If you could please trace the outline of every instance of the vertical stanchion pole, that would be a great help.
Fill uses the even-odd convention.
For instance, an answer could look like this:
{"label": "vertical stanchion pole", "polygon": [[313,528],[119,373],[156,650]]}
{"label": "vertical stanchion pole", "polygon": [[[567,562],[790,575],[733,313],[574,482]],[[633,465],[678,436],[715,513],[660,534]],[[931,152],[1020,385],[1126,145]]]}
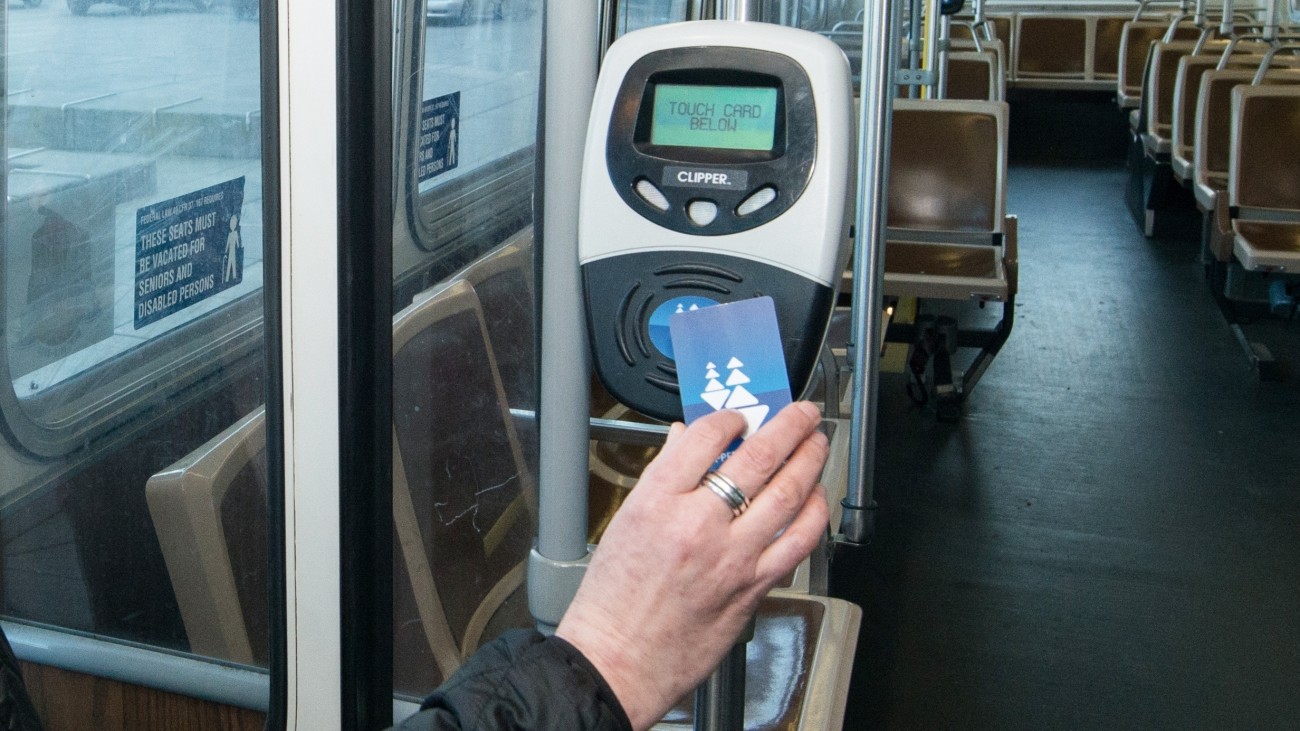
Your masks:
{"label": "vertical stanchion pole", "polygon": [[587,501],[590,397],[589,384],[590,360],[577,249],[577,214],[584,143],[595,86],[600,45],[597,0],[568,0],[545,3],[545,49],[541,143],[540,278],[541,284],[538,424],[540,444],[538,486],[538,541],[530,557],[528,591],[530,610],[542,629],[556,626],[580,583],[587,556]]}
{"label": "vertical stanchion pole", "polygon": [[723,6],[722,11],[718,16],[727,19],[741,21],[761,21],[765,20],[760,0],[722,0]]}
{"label": "vertical stanchion pole", "polygon": [[[924,15],[924,0],[912,0],[909,6],[908,27],[908,68],[914,72],[918,71],[922,68],[923,60],[922,54],[924,33],[922,23]],[[919,85],[909,84],[907,90],[909,98],[919,98],[921,89]]]}
{"label": "vertical stanchion pole", "polygon": [[1224,38],[1231,38],[1235,35],[1234,0],[1222,0],[1222,15],[1220,27],[1220,35]]}
{"label": "vertical stanchion pole", "polygon": [[1279,28],[1279,17],[1280,17],[1278,0],[1267,0],[1265,4],[1265,24],[1263,30],[1263,38],[1266,42],[1273,43],[1278,42]]}
{"label": "vertical stanchion pole", "polygon": [[929,75],[930,82],[927,86],[924,98],[931,99],[941,98],[939,86],[940,74],[942,23],[943,16],[940,11],[941,0],[926,0],[924,4],[924,44],[923,67]]}
{"label": "vertical stanchion pole", "polygon": [[[747,655],[746,645],[753,637],[754,620],[750,619],[750,625],[706,681],[696,690],[694,709],[694,731],[744,731],[744,720]],[[762,11],[758,0],[716,0],[715,13],[717,18],[734,21],[762,21]]]}
{"label": "vertical stanchion pole", "polygon": [[888,197],[887,191],[890,137],[898,40],[893,0],[868,0],[863,26],[857,202],[853,300],[853,372],[848,494],[843,501],[841,531],[846,541],[860,545],[869,542],[875,531],[874,479],[879,370],[879,352],[883,339],[881,310]]}

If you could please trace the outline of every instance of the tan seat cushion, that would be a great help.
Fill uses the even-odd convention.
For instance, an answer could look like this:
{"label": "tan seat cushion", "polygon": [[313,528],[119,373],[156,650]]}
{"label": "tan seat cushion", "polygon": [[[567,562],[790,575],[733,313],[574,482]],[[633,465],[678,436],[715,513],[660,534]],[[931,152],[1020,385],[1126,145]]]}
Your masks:
{"label": "tan seat cushion", "polygon": [[1272,253],[1293,253],[1300,256],[1300,223],[1286,223],[1243,221],[1238,220],[1235,224],[1236,232],[1249,246],[1258,251]]}
{"label": "tan seat cushion", "polygon": [[999,250],[992,246],[926,243],[891,241],[887,243],[886,272],[890,274],[921,275],[972,278],[997,279]]}

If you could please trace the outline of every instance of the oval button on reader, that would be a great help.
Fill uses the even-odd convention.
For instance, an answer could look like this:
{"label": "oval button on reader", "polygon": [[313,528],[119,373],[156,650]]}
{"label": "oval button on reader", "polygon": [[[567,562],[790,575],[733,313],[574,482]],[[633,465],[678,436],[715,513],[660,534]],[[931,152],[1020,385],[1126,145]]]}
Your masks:
{"label": "oval button on reader", "polygon": [[699,226],[706,226],[712,223],[716,219],[718,212],[718,205],[712,201],[706,200],[697,200],[691,202],[688,206],[687,210],[688,216],[692,222]]}
{"label": "oval button on reader", "polygon": [[668,211],[670,207],[669,202],[662,192],[652,183],[648,179],[642,178],[635,183],[634,188],[640,197],[652,206],[662,211]]}
{"label": "oval button on reader", "polygon": [[742,202],[737,209],[737,215],[742,217],[750,215],[756,212],[774,201],[777,196],[777,192],[775,188],[771,186],[766,186],[756,191]]}

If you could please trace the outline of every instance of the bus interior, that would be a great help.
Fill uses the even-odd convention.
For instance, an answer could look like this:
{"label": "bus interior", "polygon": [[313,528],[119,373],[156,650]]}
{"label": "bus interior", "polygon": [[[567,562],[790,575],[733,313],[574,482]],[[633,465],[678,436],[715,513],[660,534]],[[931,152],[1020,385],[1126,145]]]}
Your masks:
{"label": "bus interior", "polygon": [[[668,425],[621,404],[591,371],[576,270],[559,252],[573,234],[582,138],[599,60],[615,39],[649,26],[712,19],[791,26],[833,41],[843,51],[856,94],[852,241],[807,399],[821,406],[832,453],[823,476],[832,512],[824,543],[762,603],[737,698],[745,729],[1288,729],[1300,718],[1300,53],[1300,0],[459,0],[110,0],[14,0],[1,8],[6,202],[0,258],[0,580],[3,627],[44,730],[384,728],[410,715],[486,641],[540,621],[532,584],[567,582],[664,441]],[[655,728],[722,728],[687,697]],[[582,501],[555,506],[557,480]],[[559,574],[538,573],[539,556],[564,564]]]}

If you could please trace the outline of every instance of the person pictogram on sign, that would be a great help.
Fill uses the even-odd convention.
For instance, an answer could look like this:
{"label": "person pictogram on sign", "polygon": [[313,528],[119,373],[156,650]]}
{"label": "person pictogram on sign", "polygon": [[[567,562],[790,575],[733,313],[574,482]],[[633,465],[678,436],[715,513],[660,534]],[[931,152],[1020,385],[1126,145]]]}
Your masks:
{"label": "person pictogram on sign", "polygon": [[457,163],[457,145],[458,139],[457,120],[454,116],[450,121],[450,129],[448,137],[447,168],[454,167]]}
{"label": "person pictogram on sign", "polygon": [[238,228],[238,214],[232,214],[229,221],[230,231],[227,238],[225,258],[225,266],[223,272],[223,283],[228,282],[238,277],[239,273],[238,260],[238,254],[242,246]]}

